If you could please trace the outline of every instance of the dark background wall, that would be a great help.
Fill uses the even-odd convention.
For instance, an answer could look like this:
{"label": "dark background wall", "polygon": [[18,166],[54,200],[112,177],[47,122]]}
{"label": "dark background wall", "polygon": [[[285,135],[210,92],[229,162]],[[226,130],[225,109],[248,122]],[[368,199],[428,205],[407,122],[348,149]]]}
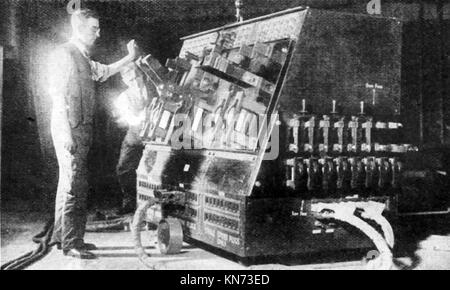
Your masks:
{"label": "dark background wall", "polygon": [[[57,179],[57,164],[50,136],[49,119],[51,103],[45,89],[46,77],[46,61],[48,54],[56,45],[65,41],[71,35],[66,8],[68,0],[8,0],[0,2],[0,45],[5,46],[4,83],[2,129],[1,189],[3,205],[13,200],[35,200],[37,205],[50,203],[54,197]],[[404,21],[402,67],[403,117],[408,130],[408,141],[431,147],[450,145],[449,60],[450,4],[446,1],[382,0],[382,16],[398,17]],[[106,64],[115,61],[126,54],[125,43],[134,37],[146,53],[151,53],[162,62],[177,55],[181,46],[180,37],[233,22],[235,18],[234,0],[166,0],[154,1],[84,0],[81,5],[97,10],[101,16],[102,34],[93,58]],[[99,86],[99,105],[97,109],[94,144],[91,150],[91,206],[112,205],[116,203],[118,190],[114,175],[114,169],[125,131],[115,121],[110,100],[124,88],[118,77],[114,77]],[[361,13],[366,13],[367,0],[245,0],[245,17],[250,18],[302,5],[318,8]]]}

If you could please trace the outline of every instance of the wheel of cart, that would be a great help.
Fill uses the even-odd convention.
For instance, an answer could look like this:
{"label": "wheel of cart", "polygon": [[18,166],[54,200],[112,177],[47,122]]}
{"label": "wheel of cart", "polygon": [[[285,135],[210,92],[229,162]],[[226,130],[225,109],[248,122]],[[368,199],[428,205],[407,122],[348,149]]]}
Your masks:
{"label": "wheel of cart", "polygon": [[183,244],[183,233],[181,223],[178,219],[174,218],[167,218],[160,221],[158,226],[157,233],[158,246],[160,253],[167,255],[176,254],[180,252]]}
{"label": "wheel of cart", "polygon": [[[181,223],[177,218],[163,218],[159,220],[157,230],[157,244],[160,252],[165,255],[170,255],[180,253],[183,243],[183,233]],[[134,215],[131,225],[131,229],[133,237],[135,250],[139,260],[149,268],[155,268],[154,263],[146,252],[141,241],[141,233],[142,225],[145,220],[147,211],[151,206],[157,205],[157,199],[151,199],[139,205]]]}

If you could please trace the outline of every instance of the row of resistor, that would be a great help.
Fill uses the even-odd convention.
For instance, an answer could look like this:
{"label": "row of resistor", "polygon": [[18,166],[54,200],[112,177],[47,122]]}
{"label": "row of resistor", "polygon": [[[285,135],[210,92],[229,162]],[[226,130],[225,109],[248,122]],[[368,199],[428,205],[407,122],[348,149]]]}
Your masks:
{"label": "row of resistor", "polygon": [[286,186],[302,198],[337,198],[355,195],[364,196],[373,196],[389,194],[389,191],[398,189],[401,185],[401,175],[403,168],[403,164],[398,158],[378,157],[356,157],[350,158],[346,157],[306,158],[297,157],[286,160],[285,164],[286,172]]}

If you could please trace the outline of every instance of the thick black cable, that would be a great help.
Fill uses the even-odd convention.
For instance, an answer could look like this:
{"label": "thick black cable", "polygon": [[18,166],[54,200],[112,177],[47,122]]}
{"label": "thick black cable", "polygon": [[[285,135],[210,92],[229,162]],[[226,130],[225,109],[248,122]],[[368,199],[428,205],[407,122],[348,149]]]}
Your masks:
{"label": "thick black cable", "polygon": [[[31,240],[38,245],[34,250],[26,253],[19,257],[5,263],[1,266],[1,270],[22,270],[28,267],[41,259],[47,255],[54,244],[50,244],[54,226],[54,219],[53,217],[47,221],[42,231],[34,236]],[[130,216],[122,216],[111,220],[105,220],[94,222],[87,223],[86,227],[86,231],[94,232],[98,232],[111,230],[115,229],[122,228],[125,223],[129,222]]]}
{"label": "thick black cable", "polygon": [[53,232],[54,222],[54,218],[50,218],[45,225],[43,230],[39,233],[33,237],[32,241],[38,244],[36,249],[25,254],[2,265],[1,266],[1,270],[22,270],[29,266],[38,261],[47,255],[52,246],[50,242]]}

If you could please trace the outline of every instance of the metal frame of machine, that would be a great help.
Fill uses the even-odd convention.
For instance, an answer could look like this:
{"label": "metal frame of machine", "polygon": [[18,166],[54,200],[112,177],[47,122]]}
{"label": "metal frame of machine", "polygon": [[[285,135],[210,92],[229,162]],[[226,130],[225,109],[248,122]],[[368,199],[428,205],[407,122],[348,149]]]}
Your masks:
{"label": "metal frame of machine", "polygon": [[[181,221],[184,236],[213,246],[243,258],[347,249],[367,249],[379,238],[367,238],[358,231],[344,224],[350,220],[339,214],[347,212],[382,224],[384,238],[393,248],[393,233],[385,218],[392,220],[396,215],[396,196],[400,188],[404,154],[417,150],[416,146],[401,143],[400,86],[401,23],[395,19],[301,8],[296,8],[185,37],[179,58],[167,61],[167,70],[155,64],[146,63],[154,75],[159,75],[155,83],[162,94],[149,109],[149,118],[142,132],[146,145],[137,174],[138,204],[145,204],[157,194],[177,197],[177,202],[165,202],[158,216],[176,218]],[[147,210],[147,220],[155,220],[155,209]]]}

